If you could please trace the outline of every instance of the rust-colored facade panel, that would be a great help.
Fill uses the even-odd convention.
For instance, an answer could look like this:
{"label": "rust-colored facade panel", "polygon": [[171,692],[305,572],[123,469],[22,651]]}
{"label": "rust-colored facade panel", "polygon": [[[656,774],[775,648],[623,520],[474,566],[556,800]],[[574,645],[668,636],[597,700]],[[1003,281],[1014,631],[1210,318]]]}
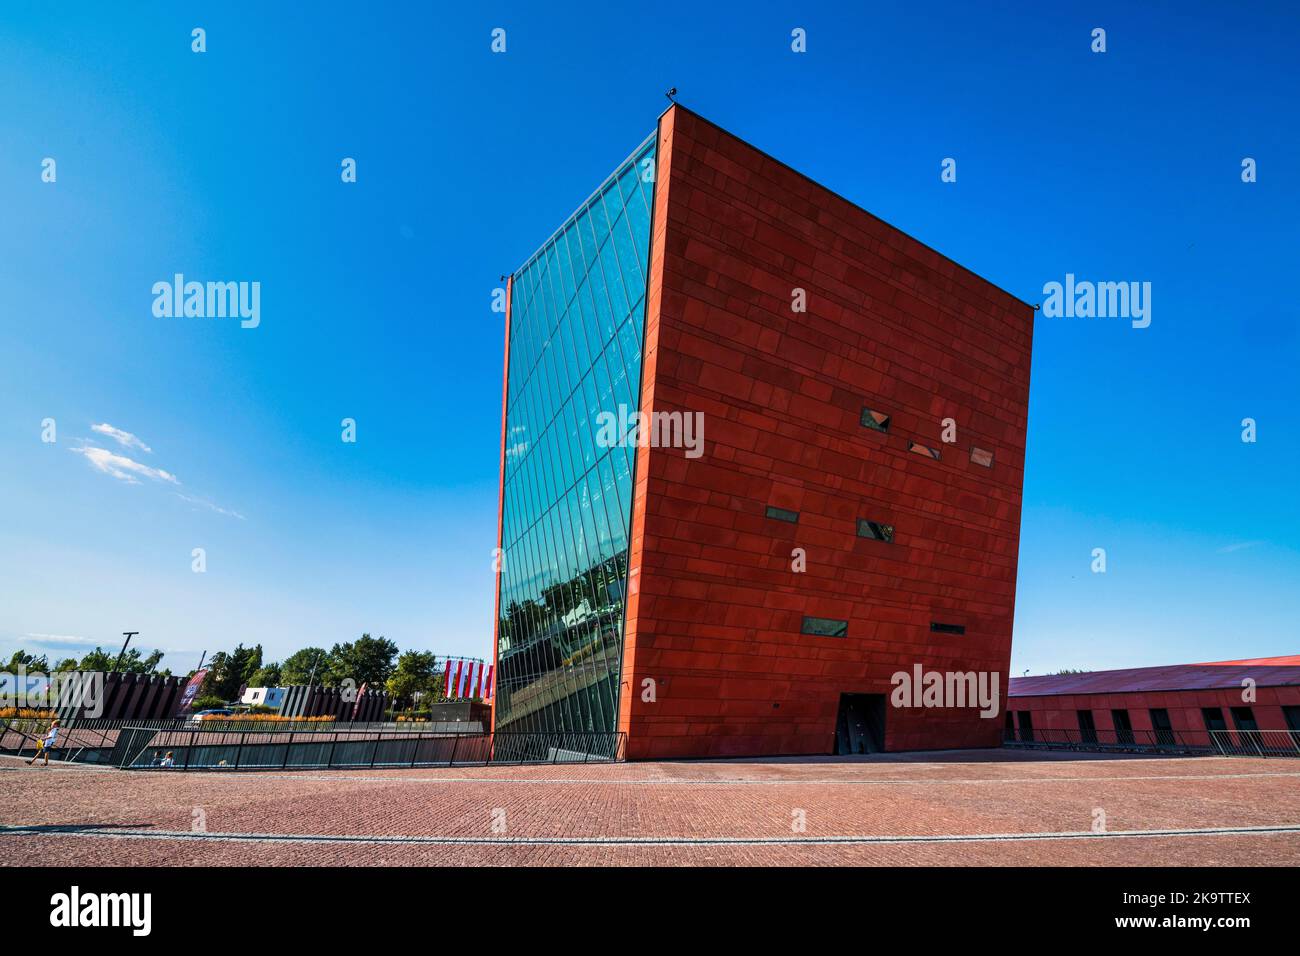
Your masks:
{"label": "rust-colored facade panel", "polygon": [[[678,448],[639,449],[631,569],[639,591],[629,602],[622,720],[630,757],[834,753],[841,694],[891,694],[891,676],[921,663],[926,670],[994,672],[1005,692],[1011,639],[1030,370],[1031,308],[679,106],[661,119],[651,279],[657,293],[648,311],[647,355],[641,401],[644,412],[703,413],[704,454],[691,460]],[[883,746],[893,750],[997,745],[1002,724],[973,710],[886,707]],[[849,622],[844,638],[800,634],[805,615]],[[893,526],[892,542],[859,537],[858,518]],[[861,425],[864,408],[889,416],[887,432]],[[963,635],[933,633],[931,622],[962,625]],[[767,517],[769,506],[798,514],[795,523]],[[972,461],[971,447],[993,454],[990,468]],[[908,450],[911,442],[939,450],[939,460]],[[944,418],[954,421],[956,442],[944,442]],[[637,691],[653,680],[653,703]]]}

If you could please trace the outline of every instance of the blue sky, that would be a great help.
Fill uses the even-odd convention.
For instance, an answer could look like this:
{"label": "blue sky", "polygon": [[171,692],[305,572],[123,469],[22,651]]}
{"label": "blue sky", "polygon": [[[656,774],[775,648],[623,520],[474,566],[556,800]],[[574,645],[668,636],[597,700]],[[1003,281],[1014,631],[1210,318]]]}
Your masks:
{"label": "blue sky", "polygon": [[[21,646],[64,657],[133,629],[178,672],[194,666],[200,653],[260,641],[271,658],[372,632],[411,648],[483,656],[490,652],[503,326],[489,305],[500,274],[514,270],[652,128],[671,85],[685,104],[1029,302],[1070,271],[1082,278],[1152,282],[1152,326],[1139,331],[1119,320],[1037,320],[1012,673],[1296,653],[1300,601],[1296,298],[1291,291],[1300,208],[1295,90],[1300,17],[1289,5],[1025,4],[967,5],[703,4],[670,18],[656,5],[518,4],[450,12],[425,4],[5,4],[0,11],[0,653]],[[261,282],[261,322],[153,317],[151,286],[177,272],[199,279]],[[99,423],[133,434],[149,451],[91,429]],[[958,160],[958,183],[939,182],[942,158]],[[1242,157],[1258,160],[1259,182],[1241,183]],[[340,182],[341,158],[357,159],[358,182]],[[1107,53],[1089,52],[1092,28],[1107,29]],[[790,52],[792,28],[807,29],[808,53]],[[1107,574],[1089,572],[1094,547],[1107,549]],[[1240,441],[1242,418],[1258,420],[1258,442]],[[192,28],[207,30],[207,53],[191,52]],[[344,417],[357,420],[356,444],[339,440]],[[493,28],[506,29],[507,53],[490,52]],[[57,160],[57,182],[41,182],[42,158]],[[193,548],[206,549],[207,573],[191,572]],[[56,419],[57,443],[40,441],[44,418]]]}

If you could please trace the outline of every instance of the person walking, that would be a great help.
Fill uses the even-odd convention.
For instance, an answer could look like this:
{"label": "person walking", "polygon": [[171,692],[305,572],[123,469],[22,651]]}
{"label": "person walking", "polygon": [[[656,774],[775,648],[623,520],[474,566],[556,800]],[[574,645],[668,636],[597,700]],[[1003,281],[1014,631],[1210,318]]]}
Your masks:
{"label": "person walking", "polygon": [[60,729],[58,719],[54,717],[48,730],[39,743],[36,753],[27,761],[28,765],[32,765],[38,757],[44,756],[44,765],[48,766],[50,752],[57,744]]}

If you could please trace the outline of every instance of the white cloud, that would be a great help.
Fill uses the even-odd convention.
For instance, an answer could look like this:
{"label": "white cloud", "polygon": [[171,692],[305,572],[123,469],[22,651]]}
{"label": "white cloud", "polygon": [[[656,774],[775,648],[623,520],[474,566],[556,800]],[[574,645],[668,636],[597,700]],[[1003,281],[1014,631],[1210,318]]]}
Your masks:
{"label": "white cloud", "polygon": [[[83,456],[96,470],[129,484],[140,484],[141,477],[177,486],[182,484],[173,473],[144,464],[129,457],[91,444],[86,439],[81,439],[81,447],[71,448],[74,452]],[[126,448],[135,447],[152,454],[151,449],[135,435],[105,423],[91,425],[94,432],[111,438]],[[242,514],[220,506],[206,498],[177,492],[177,497],[191,505],[207,509],[222,515],[245,520]]]}
{"label": "white cloud", "polygon": [[237,512],[221,507],[206,499],[179,493],[175,493],[177,497],[190,504],[207,508],[219,514],[236,518],[240,520],[245,520],[243,515]]}
{"label": "white cloud", "polygon": [[131,484],[138,484],[137,475],[178,485],[179,481],[174,475],[164,470],[150,467],[127,457],[93,446],[84,446],[71,449],[74,453],[82,454],[96,470]]}
{"label": "white cloud", "polygon": [[137,448],[147,453],[152,453],[151,448],[135,435],[105,423],[91,425],[92,430],[100,434],[110,437],[126,448]]}
{"label": "white cloud", "polygon": [[25,639],[45,644],[69,645],[87,647],[95,647],[97,642],[80,636],[33,633],[29,632],[24,635]]}
{"label": "white cloud", "polygon": [[1257,541],[1248,541],[1246,542],[1241,542],[1222,547],[1216,551],[1220,554],[1226,554],[1255,547],[1263,542]]}

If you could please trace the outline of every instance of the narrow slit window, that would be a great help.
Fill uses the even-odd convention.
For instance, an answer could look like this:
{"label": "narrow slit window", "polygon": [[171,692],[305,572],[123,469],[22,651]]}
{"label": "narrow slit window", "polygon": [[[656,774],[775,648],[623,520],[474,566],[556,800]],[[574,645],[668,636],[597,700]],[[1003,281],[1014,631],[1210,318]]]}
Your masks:
{"label": "narrow slit window", "polygon": [[857,533],[859,537],[874,539],[892,543],[894,539],[894,526],[861,518],[857,521]]}
{"label": "narrow slit window", "polygon": [[991,468],[994,460],[994,455],[993,451],[972,446],[970,453],[970,460],[976,464],[986,468]]}
{"label": "narrow slit window", "polygon": [[932,621],[930,625],[930,632],[959,635],[964,635],[966,630],[964,625]]}
{"label": "narrow slit window", "polygon": [[791,523],[797,523],[799,519],[799,513],[797,512],[773,506],[767,506],[766,511],[766,517],[769,518]]}
{"label": "narrow slit window", "polygon": [[909,441],[909,451],[918,454],[928,457],[934,460],[940,460],[940,450],[929,447],[913,441]]}
{"label": "narrow slit window", "polygon": [[891,417],[880,412],[864,407],[861,414],[861,425],[870,429],[888,433]]}
{"label": "narrow slit window", "polygon": [[834,637],[846,637],[848,621],[805,616],[802,622],[801,633],[810,635]]}

